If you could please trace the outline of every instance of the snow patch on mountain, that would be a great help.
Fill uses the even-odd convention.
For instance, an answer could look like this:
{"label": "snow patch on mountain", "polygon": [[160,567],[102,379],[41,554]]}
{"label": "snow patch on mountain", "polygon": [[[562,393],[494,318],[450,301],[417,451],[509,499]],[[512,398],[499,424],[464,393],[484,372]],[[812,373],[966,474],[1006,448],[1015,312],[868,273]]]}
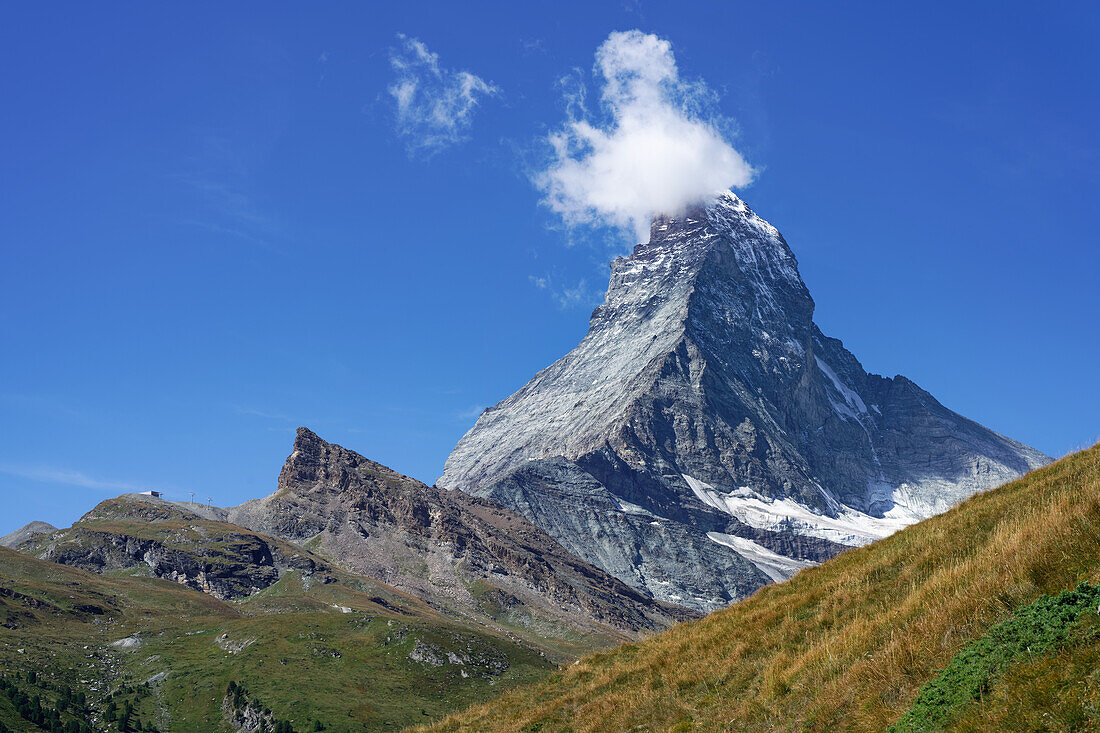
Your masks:
{"label": "snow patch on mountain", "polygon": [[774,581],[779,582],[785,581],[804,568],[819,564],[811,561],[793,559],[776,553],[749,539],[723,533],[713,532],[708,532],[707,537],[717,543],[728,547],[747,559]]}
{"label": "snow patch on mountain", "polygon": [[746,486],[730,492],[721,492],[710,485],[688,475],[682,476],[699,500],[737,519],[750,527],[775,531],[791,531],[805,536],[816,537],[851,546],[861,546],[882,538],[921,519],[921,517],[898,504],[883,517],[872,516],[842,504],[828,496],[829,503],[836,516],[822,515],[790,498],[776,499],[760,495]]}
{"label": "snow patch on mountain", "polygon": [[846,406],[840,406],[830,398],[834,408],[841,414],[858,419],[857,415],[865,415],[869,414],[866,406],[861,397],[853,390],[842,382],[833,369],[818,357],[815,356],[815,361],[818,367],[826,376],[836,390],[843,397]]}
{"label": "snow patch on mountain", "polygon": [[629,502],[619,497],[613,496],[614,499],[622,511],[628,514],[633,514],[651,517],[656,517],[652,513],[643,507]]}

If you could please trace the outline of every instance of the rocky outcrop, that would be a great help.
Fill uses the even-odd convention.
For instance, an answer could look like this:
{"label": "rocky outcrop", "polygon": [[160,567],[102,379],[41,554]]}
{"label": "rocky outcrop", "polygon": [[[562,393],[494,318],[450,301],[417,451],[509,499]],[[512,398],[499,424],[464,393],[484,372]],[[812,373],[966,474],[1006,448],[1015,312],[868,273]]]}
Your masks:
{"label": "rocky outcrop", "polygon": [[129,495],[102,502],[70,528],[38,535],[20,545],[19,550],[39,558],[99,573],[115,570],[139,568],[153,576],[191,587],[223,600],[246,597],[272,585],[288,570],[293,569],[308,577],[326,570],[326,564],[302,550],[233,525],[205,519],[173,503],[139,495]]}
{"label": "rocky outcrop", "polygon": [[287,721],[278,719],[272,711],[235,681],[230,681],[221,706],[223,718],[234,730],[243,733],[293,733],[293,726]]}
{"label": "rocky outcrop", "polygon": [[628,636],[659,629],[694,616],[689,610],[658,603],[575,556],[523,517],[488,500],[426,486],[300,428],[273,495],[228,510],[227,518],[234,523],[296,543],[310,543],[346,567],[409,592],[442,609],[459,612],[485,620],[504,618],[516,624],[556,625],[573,629],[611,629]]}
{"label": "rocky outcrop", "polygon": [[448,666],[457,671],[458,676],[467,678],[473,675],[489,678],[498,677],[506,672],[509,667],[507,656],[498,649],[486,644],[477,642],[474,638],[452,638],[449,646],[445,647],[436,642],[415,639],[407,657],[412,662],[438,668]]}
{"label": "rocky outcrop", "polygon": [[795,257],[778,231],[728,192],[706,207],[654,222],[649,242],[613,262],[606,300],[592,315],[588,335],[573,351],[542,371],[514,395],[485,411],[452,452],[437,485],[495,499],[523,514],[576,553],[654,597],[708,610],[727,604],[781,572],[873,540],[1050,461],[1045,455],[951,412],[907,378],[869,375],[840,341],[825,336],[813,321],[814,302],[799,275]]}

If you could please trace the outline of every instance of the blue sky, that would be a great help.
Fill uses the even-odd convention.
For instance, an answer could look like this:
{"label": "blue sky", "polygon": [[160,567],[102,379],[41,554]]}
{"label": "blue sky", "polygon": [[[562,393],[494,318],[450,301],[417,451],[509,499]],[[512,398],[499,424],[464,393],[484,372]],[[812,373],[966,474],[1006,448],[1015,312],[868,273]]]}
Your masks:
{"label": "blue sky", "polygon": [[[1100,14],[1093,3],[914,4],[901,10],[878,3],[558,3],[550,4],[187,4],[7,4],[0,13],[0,249],[0,430],[0,533],[36,518],[67,525],[99,500],[146,487],[229,505],[271,492],[298,424],[429,483],[481,408],[504,398],[581,339],[606,283],[608,260],[627,251],[629,234],[620,228],[565,227],[531,179],[546,168],[547,136],[566,123],[567,94],[582,80],[595,100],[594,53],[613,31],[638,30],[668,40],[683,78],[705,81],[730,142],[756,172],[741,197],[782,231],[798,257],[824,332],[843,339],[870,371],[913,378],[952,409],[1057,456],[1100,437],[1096,200],[1100,190],[1100,136],[1097,132]],[[408,59],[411,38],[429,48],[446,84],[461,70],[481,80],[453,128],[439,129],[397,112],[393,55]]]}

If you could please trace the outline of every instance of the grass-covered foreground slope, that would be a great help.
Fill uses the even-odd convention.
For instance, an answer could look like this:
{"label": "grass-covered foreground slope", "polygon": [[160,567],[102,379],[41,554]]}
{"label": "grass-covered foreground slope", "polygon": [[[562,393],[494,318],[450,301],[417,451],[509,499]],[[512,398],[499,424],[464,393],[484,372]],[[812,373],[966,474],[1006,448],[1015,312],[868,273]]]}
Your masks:
{"label": "grass-covered foreground slope", "polygon": [[[40,560],[0,547],[0,725],[14,731],[51,730],[56,722],[63,726],[86,724],[92,730],[120,730],[118,718],[132,708],[127,730],[152,729],[163,731],[232,731],[234,720],[256,723],[263,717],[266,729],[347,731],[394,730],[485,700],[514,685],[541,678],[554,666],[536,651],[442,617],[421,602],[384,585],[333,569],[334,583],[303,583],[300,570],[287,571],[278,581],[244,601],[226,602],[171,581],[116,573],[103,575]],[[48,716],[36,724],[39,709]]]}
{"label": "grass-covered foreground slope", "polygon": [[[1100,578],[1100,446],[1070,456],[998,489],[974,497],[950,511],[866,547],[850,551],[783,584],[766,587],[747,600],[695,622],[682,624],[659,636],[584,659],[531,686],[516,688],[494,701],[453,716],[430,728],[437,731],[756,730],[886,730],[912,708],[919,692],[963,651],[1040,599]],[[1049,647],[1011,656],[1004,669],[989,677],[976,700],[960,705],[941,724],[952,730],[1094,730],[1100,727],[1100,647],[1094,609],[1065,624],[1065,637]]]}

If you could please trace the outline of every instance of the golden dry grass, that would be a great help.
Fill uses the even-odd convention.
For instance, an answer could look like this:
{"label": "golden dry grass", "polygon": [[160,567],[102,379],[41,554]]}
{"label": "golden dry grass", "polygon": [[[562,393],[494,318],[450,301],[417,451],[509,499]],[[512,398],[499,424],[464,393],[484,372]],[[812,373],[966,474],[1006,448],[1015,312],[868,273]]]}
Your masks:
{"label": "golden dry grass", "polygon": [[909,528],[875,544],[846,553],[783,584],[766,587],[747,600],[696,622],[682,624],[659,636],[585,659],[537,684],[511,691],[493,702],[459,713],[423,731],[524,731],[809,730],[884,730],[908,708],[919,689],[965,645],[1021,605],[1087,580],[1095,582],[1100,571],[1100,445],[1061,460],[1006,486],[974,497],[946,513]]}

